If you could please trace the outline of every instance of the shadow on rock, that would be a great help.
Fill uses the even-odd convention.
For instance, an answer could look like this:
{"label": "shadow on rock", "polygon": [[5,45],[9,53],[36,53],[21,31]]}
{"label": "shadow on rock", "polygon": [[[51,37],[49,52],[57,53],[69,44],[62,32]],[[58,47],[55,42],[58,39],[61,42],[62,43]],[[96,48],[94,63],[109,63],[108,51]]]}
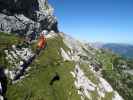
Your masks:
{"label": "shadow on rock", "polygon": [[[7,87],[7,82],[8,84],[7,78],[4,71],[4,67],[0,65],[0,79],[1,87],[2,89],[0,94],[5,98],[7,97],[4,95],[6,95]],[[3,99],[5,100],[7,99]]]}

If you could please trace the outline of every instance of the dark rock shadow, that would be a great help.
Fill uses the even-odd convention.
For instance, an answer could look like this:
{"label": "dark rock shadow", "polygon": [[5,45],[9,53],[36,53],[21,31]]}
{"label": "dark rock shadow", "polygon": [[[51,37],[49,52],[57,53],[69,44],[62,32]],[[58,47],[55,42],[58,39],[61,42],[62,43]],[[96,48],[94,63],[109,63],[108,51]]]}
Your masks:
{"label": "dark rock shadow", "polygon": [[52,85],[53,85],[55,81],[59,81],[60,79],[60,75],[59,77],[58,73],[55,73],[55,74],[52,78],[49,84]]}
{"label": "dark rock shadow", "polygon": [[8,100],[6,98],[7,84],[8,83],[7,78],[4,71],[4,67],[0,65],[0,80],[2,88],[2,90],[0,94],[4,97],[4,100]]}

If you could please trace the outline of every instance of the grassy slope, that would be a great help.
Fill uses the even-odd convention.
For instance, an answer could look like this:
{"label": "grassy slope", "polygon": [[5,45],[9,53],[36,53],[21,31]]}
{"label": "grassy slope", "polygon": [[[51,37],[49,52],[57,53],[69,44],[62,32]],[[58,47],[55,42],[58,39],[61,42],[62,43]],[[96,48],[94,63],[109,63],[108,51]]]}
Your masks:
{"label": "grassy slope", "polygon": [[98,61],[100,61],[102,64],[103,70],[112,70],[113,68],[112,62],[114,54],[112,54],[112,53],[107,51],[101,50],[100,54],[98,51],[96,57]]}
{"label": "grassy slope", "polygon": [[[123,72],[124,68],[123,70],[122,65],[124,62],[127,66],[127,69],[131,69],[132,71],[133,67],[133,62],[132,60],[128,60],[121,57],[115,54],[110,53],[112,52],[105,52],[107,51],[103,52],[97,55],[100,55],[96,57],[100,60],[98,61],[101,61],[103,66],[103,70],[102,72],[103,76],[112,86],[115,90],[117,90],[124,99],[125,100],[133,100],[133,75],[127,74],[129,73],[125,73]],[[113,68],[112,70],[112,66],[113,64]]]}
{"label": "grassy slope", "polygon": [[[62,39],[59,37],[57,38],[56,38],[48,40],[48,47],[44,50],[41,53],[32,64],[31,67],[32,67],[29,73],[30,73],[30,75],[16,84],[8,86],[7,96],[8,100],[80,100],[80,96],[78,95],[74,85],[74,81],[70,72],[74,67],[74,63],[72,62],[64,62],[60,54],[60,47],[62,47],[66,50],[68,50],[63,43]],[[60,80],[59,81],[55,81],[53,85],[49,85],[50,82],[56,73],[60,76]]]}
{"label": "grassy slope", "polygon": [[[31,66],[31,70],[27,73],[30,73],[29,76],[22,80],[16,84],[12,85],[8,85],[7,96],[8,100],[80,100],[80,96],[78,95],[74,85],[74,80],[71,74],[70,75],[70,71],[74,70],[74,66],[75,66],[73,62],[63,61],[60,52],[60,48],[62,47],[65,51],[69,50],[65,45],[63,42],[61,37],[55,37],[57,38],[49,39],[48,42],[48,47],[44,50],[41,53],[35,60]],[[105,78],[112,84],[114,89],[116,89],[121,92],[124,91],[119,89],[119,85],[113,85],[120,80],[127,80],[127,78],[121,78],[121,74],[115,69],[112,70],[112,63],[116,56],[111,53],[103,52],[101,53],[97,53],[97,54],[95,58],[102,63],[104,71],[106,71],[106,76]],[[21,39],[17,36],[13,35],[9,35],[1,33],[0,34],[0,63],[4,65],[8,64],[4,61],[3,49],[8,48],[10,48],[12,44],[17,44],[24,39]],[[88,65],[82,65],[81,67],[90,80],[96,84],[98,84],[98,82],[96,78],[92,72],[88,69]],[[57,72],[60,76],[60,80],[55,82],[52,86],[50,85],[49,84],[52,79],[55,75]],[[105,100],[109,100],[111,99],[113,94],[111,92],[110,94],[106,94],[106,98],[102,99]],[[95,91],[95,92],[91,94],[94,100],[97,98],[97,92]],[[32,48],[36,48],[36,44],[34,44]],[[128,96],[126,95],[125,96],[126,100],[127,100]],[[126,94],[130,94],[129,93],[129,89]],[[123,95],[125,94],[121,93],[119,94]],[[124,83],[122,84],[126,84],[128,83]],[[125,86],[124,89],[126,91]],[[116,76],[120,75],[119,76],[119,77]]]}

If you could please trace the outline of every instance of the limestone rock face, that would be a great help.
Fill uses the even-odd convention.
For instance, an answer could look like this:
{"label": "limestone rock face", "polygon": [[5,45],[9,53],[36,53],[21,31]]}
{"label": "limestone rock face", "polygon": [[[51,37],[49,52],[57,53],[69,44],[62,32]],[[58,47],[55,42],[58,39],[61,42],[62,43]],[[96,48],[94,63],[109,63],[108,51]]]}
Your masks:
{"label": "limestone rock face", "polygon": [[57,26],[57,22],[56,18],[53,14],[54,9],[49,5],[47,0],[0,0],[0,32],[14,33],[21,34],[29,34],[33,32],[33,31],[38,33],[39,32],[42,30],[46,29],[49,30],[53,30],[57,32],[58,31]]}

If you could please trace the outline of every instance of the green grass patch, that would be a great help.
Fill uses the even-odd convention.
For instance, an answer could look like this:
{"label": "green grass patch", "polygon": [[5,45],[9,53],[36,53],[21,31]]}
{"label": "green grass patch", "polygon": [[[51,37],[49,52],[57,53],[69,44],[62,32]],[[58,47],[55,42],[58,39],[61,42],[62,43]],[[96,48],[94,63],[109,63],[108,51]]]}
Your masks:
{"label": "green grass patch", "polygon": [[[49,39],[48,42],[48,46],[45,50],[41,51],[40,55],[39,55],[31,65],[31,70],[28,72],[29,74],[30,75],[16,84],[12,85],[9,85],[7,93],[7,96],[8,100],[80,100],[80,96],[78,95],[74,85],[74,80],[71,74],[70,73],[71,70],[74,70],[74,66],[75,66],[73,62],[67,62],[69,61],[64,62],[60,54],[60,47],[63,47],[63,49],[67,50],[66,46],[63,43],[61,38],[59,37],[55,37],[57,38]],[[57,72],[60,78],[59,80],[54,82],[53,85],[50,85],[50,83],[52,79],[55,75]]]}

